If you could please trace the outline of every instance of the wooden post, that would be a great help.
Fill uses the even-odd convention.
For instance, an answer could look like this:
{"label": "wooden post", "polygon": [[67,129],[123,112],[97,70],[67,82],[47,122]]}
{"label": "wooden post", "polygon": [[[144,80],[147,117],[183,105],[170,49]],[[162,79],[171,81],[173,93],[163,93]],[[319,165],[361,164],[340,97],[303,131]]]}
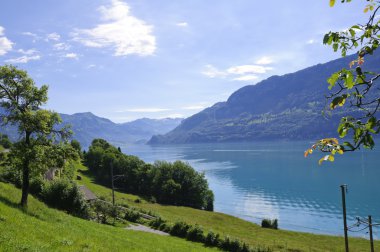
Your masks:
{"label": "wooden post", "polygon": [[347,185],[345,184],[344,184],[339,187],[341,187],[342,197],[343,216],[344,227],[345,245],[345,251],[348,252],[349,252],[348,237],[347,223],[346,214],[346,205],[345,194],[347,189]]}
{"label": "wooden post", "polygon": [[368,216],[369,230],[370,240],[371,252],[374,252],[374,246],[373,239],[372,224],[372,219],[371,215]]}

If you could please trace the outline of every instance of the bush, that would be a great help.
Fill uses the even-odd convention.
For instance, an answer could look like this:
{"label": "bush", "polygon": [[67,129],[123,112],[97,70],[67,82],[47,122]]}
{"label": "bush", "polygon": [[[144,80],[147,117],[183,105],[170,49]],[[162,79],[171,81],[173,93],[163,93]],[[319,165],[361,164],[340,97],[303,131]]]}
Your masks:
{"label": "bush", "polygon": [[30,182],[29,192],[34,195],[38,197],[41,197],[41,194],[44,188],[45,184],[45,182],[42,177],[39,176],[39,177],[32,178]]}
{"label": "bush", "polygon": [[159,217],[157,218],[156,218],[152,220],[149,222],[149,226],[156,229],[160,229],[159,228],[161,225],[162,224],[167,222],[160,217]]}
{"label": "bush", "polygon": [[203,229],[200,226],[196,225],[191,227],[190,227],[187,232],[186,239],[191,241],[200,242],[204,242],[205,240]]}
{"label": "bush", "polygon": [[125,214],[124,219],[125,219],[132,222],[137,222],[140,218],[141,216],[139,212],[132,210],[127,210]]}
{"label": "bush", "polygon": [[169,233],[170,233],[170,235],[176,236],[184,238],[187,236],[187,233],[191,226],[184,222],[176,222],[171,229]]}
{"label": "bush", "polygon": [[215,233],[211,231],[210,230],[205,238],[204,242],[206,246],[219,246],[217,245],[221,242],[219,234],[215,234]]}
{"label": "bush", "polygon": [[261,227],[265,228],[278,229],[278,220],[276,219],[273,220],[269,219],[263,219],[261,225]]}
{"label": "bush", "polygon": [[48,205],[52,207],[66,211],[70,214],[74,215],[79,217],[88,218],[89,214],[89,209],[87,204],[77,185],[74,183],[65,179],[59,179],[46,183],[41,193],[41,197],[44,202]]}

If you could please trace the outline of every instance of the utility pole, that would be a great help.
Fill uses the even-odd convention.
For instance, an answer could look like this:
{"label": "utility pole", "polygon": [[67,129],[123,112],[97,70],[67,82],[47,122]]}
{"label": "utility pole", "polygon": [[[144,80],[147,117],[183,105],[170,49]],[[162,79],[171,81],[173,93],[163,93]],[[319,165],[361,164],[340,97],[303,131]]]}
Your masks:
{"label": "utility pole", "polygon": [[371,252],[374,252],[373,234],[372,229],[372,218],[370,214],[368,217],[369,232],[370,238],[370,240]]}
{"label": "utility pole", "polygon": [[115,202],[114,189],[114,182],[113,167],[113,163],[112,160],[110,164],[111,168],[111,179],[112,185],[111,183],[112,189],[112,202],[113,206],[115,206]]}
{"label": "utility pole", "polygon": [[340,186],[341,188],[342,198],[343,216],[344,227],[345,245],[345,251],[348,252],[349,252],[348,240],[348,236],[347,232],[348,232],[347,226],[346,211],[346,204],[345,195],[347,190],[347,186],[348,185],[344,184]]}

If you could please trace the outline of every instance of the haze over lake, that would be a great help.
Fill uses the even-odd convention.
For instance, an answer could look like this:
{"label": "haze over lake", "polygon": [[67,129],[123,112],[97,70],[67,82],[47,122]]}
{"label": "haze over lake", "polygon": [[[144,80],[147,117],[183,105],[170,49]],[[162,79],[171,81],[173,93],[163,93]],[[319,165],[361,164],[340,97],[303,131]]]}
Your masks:
{"label": "haze over lake", "polygon": [[[367,217],[370,213],[375,222],[380,220],[380,203],[377,198],[380,193],[380,187],[378,181],[380,174],[378,165],[380,151],[376,149],[371,151],[364,150],[337,156],[334,163],[325,162],[320,167],[317,160],[324,154],[316,152],[310,157],[304,158],[303,153],[313,142],[274,142],[199,144],[173,145],[131,145],[121,146],[124,153],[135,155],[147,162],[158,160],[174,161],[179,159],[189,162],[196,170],[204,172],[215,195],[215,211],[227,213],[259,224],[263,218],[277,218],[279,222],[279,228],[284,229],[316,233],[342,235],[343,228],[340,184],[348,184],[347,202],[348,226],[354,224],[356,216]],[[349,236],[368,236],[365,231],[356,233],[350,232]]]}

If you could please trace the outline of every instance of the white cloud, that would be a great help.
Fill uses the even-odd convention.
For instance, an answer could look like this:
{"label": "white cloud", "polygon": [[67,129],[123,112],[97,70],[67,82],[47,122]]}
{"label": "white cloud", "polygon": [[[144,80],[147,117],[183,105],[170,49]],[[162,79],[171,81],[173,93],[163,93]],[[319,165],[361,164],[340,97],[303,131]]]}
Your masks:
{"label": "white cloud", "polygon": [[187,27],[188,25],[188,23],[186,22],[180,22],[176,24],[177,26],[182,27]]}
{"label": "white cloud", "polygon": [[53,45],[53,49],[57,51],[63,51],[68,50],[72,47],[70,45],[62,42],[63,43],[57,43]]}
{"label": "white cloud", "polygon": [[133,112],[150,113],[154,113],[159,112],[170,111],[170,109],[160,108],[134,108],[130,109],[127,109],[123,111],[117,111],[120,112]]}
{"label": "white cloud", "polygon": [[258,79],[258,76],[254,75],[250,74],[252,75],[244,75],[233,79],[233,80],[240,81],[250,81]]}
{"label": "white cloud", "polygon": [[59,41],[61,36],[57,33],[54,32],[54,33],[47,34],[46,39],[44,40],[49,41]]}
{"label": "white cloud", "polygon": [[99,10],[105,23],[102,23],[91,29],[77,29],[71,34],[76,42],[77,41],[88,47],[103,48],[114,48],[114,56],[124,56],[132,54],[143,55],[141,56],[152,55],[156,49],[156,40],[152,33],[152,26],[148,25],[143,21],[131,15],[129,6],[125,3],[119,0],[112,0],[111,6],[101,6]]}
{"label": "white cloud", "polygon": [[25,55],[30,55],[37,54],[38,52],[38,51],[34,49],[22,50],[24,49],[20,49],[16,51],[18,52]]}
{"label": "white cloud", "polygon": [[77,59],[80,57],[75,53],[68,53],[64,55],[64,58]]}
{"label": "white cloud", "polygon": [[[206,76],[212,78],[230,78],[231,80],[244,81],[250,81],[255,80],[259,78],[258,74],[265,74],[269,71],[274,69],[273,68],[268,66],[256,65],[244,65],[234,66],[229,68],[225,70],[220,70],[215,67],[211,65],[206,65],[204,70],[201,73]],[[261,63],[268,63],[269,65],[269,59],[267,57],[266,59],[262,59]]]}
{"label": "white cloud", "polygon": [[37,60],[39,60],[41,58],[40,55],[34,55],[28,56],[30,55],[26,55],[16,58],[5,60],[5,62],[13,64],[20,63],[26,63],[30,61]]}
{"label": "white cloud", "polygon": [[272,58],[266,56],[259,58],[256,62],[256,64],[261,65],[265,65],[272,64],[273,62]]}
{"label": "white cloud", "polygon": [[228,74],[223,71],[217,69],[217,68],[210,64],[207,64],[204,69],[201,73],[211,78],[223,78]]}
{"label": "white cloud", "polygon": [[311,39],[306,42],[308,44],[313,44],[317,42],[313,39]]}
{"label": "white cloud", "polygon": [[271,67],[267,67],[256,65],[240,65],[242,66],[237,66],[231,67],[227,69],[227,72],[231,74],[245,74],[249,73],[256,74],[261,74],[265,73],[269,70],[270,70],[274,69]]}
{"label": "white cloud", "polygon": [[3,55],[4,55],[11,50],[12,50],[13,44],[13,42],[8,39],[8,38],[4,36],[4,30],[5,30],[1,25],[0,27],[0,56]]}

